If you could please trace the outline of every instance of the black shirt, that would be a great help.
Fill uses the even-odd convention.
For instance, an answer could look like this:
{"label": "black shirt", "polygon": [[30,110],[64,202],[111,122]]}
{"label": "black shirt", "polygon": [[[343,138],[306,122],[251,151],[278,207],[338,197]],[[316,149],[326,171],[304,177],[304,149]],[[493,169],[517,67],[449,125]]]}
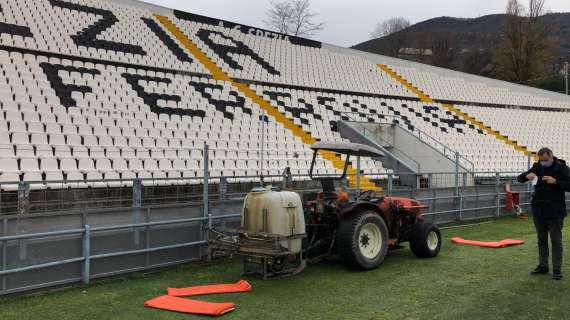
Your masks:
{"label": "black shirt", "polygon": [[[538,178],[538,182],[534,189],[531,202],[533,215],[546,219],[564,218],[567,214],[566,206],[565,191],[570,191],[570,170],[564,160],[554,158],[553,164],[549,167],[544,167],[538,162],[534,163],[531,169],[526,172],[518,176],[518,181],[522,183],[529,180],[525,177],[530,173],[534,173]],[[558,181],[554,184],[549,184],[541,179],[546,176],[551,176]]]}

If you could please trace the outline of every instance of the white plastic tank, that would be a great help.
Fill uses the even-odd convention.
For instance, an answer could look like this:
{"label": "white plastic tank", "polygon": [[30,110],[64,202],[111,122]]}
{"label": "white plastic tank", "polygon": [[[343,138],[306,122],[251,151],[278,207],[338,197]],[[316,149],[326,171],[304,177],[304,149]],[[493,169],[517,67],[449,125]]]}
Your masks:
{"label": "white plastic tank", "polygon": [[[277,192],[271,190],[271,186],[266,188],[255,188],[245,197],[241,225],[249,234],[255,234],[266,233],[286,237],[305,234],[305,222],[302,203],[300,196],[294,192],[285,191]],[[302,239],[282,240],[281,245],[294,253],[298,253],[301,251]]]}

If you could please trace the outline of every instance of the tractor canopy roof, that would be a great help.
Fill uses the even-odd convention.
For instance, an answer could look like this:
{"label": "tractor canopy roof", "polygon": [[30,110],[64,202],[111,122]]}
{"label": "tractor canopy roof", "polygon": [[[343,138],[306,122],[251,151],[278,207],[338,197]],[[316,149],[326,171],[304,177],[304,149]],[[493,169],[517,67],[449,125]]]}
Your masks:
{"label": "tractor canopy roof", "polygon": [[315,151],[322,150],[326,150],[335,152],[340,154],[344,154],[353,156],[372,157],[383,157],[384,153],[378,149],[373,147],[362,144],[356,143],[336,143],[318,142],[312,145],[311,144],[311,149]]}

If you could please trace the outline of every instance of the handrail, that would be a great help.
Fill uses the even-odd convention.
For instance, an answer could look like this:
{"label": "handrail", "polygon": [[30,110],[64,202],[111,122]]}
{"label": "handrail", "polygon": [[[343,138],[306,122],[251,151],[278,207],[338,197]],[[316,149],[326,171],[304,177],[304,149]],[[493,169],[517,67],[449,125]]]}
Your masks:
{"label": "handrail", "polygon": [[[410,171],[415,169],[416,172],[420,172],[421,168],[420,163],[407,154],[403,151],[399,149],[392,146],[392,150],[397,150],[399,155],[393,155],[391,151],[389,156],[392,156],[395,160],[404,164],[409,167]],[[356,120],[350,120],[350,114],[361,114],[363,113],[350,112],[341,113],[341,119],[344,114],[351,122],[362,123],[369,123]],[[365,131],[361,132],[355,128],[352,128],[361,134],[365,138],[372,142],[367,136]],[[384,116],[395,118],[401,118],[394,115],[386,115]],[[392,122],[385,122],[386,124],[390,124]],[[385,140],[380,139],[382,143]],[[368,114],[371,115],[379,115],[377,114]],[[344,118],[343,121],[347,121]],[[403,161],[401,160],[405,160],[408,162]],[[399,159],[404,158],[406,159]]]}
{"label": "handrail", "polygon": [[[421,172],[421,164],[401,149],[394,147],[396,146],[391,146],[391,150],[396,150],[398,153],[398,157],[402,157],[406,159],[408,161],[414,164],[414,168],[415,167],[417,172]],[[368,138],[366,134],[366,128],[364,128],[362,134],[364,136]],[[380,138],[380,142],[388,142],[384,140]]]}
{"label": "handrail", "polygon": [[[410,133],[418,139],[425,142],[433,147],[437,151],[445,157],[454,162],[455,162],[455,156],[457,153],[459,160],[460,166],[464,169],[471,173],[475,171],[474,163],[469,160],[463,156],[440,141],[434,138],[420,129],[414,126],[414,130],[409,130],[407,127],[403,126],[399,123],[385,121],[378,124],[388,124],[395,125],[404,130]],[[377,116],[378,114],[369,113],[349,112],[343,112],[340,116],[344,115],[348,117],[352,122],[370,123],[359,120],[355,120],[349,116],[356,114],[360,116],[363,115]],[[380,114],[383,116],[393,118],[400,119],[403,117],[392,115]],[[441,149],[440,151],[438,147]]]}
{"label": "handrail", "polygon": [[[465,169],[471,173],[473,173],[475,169],[474,167],[474,163],[446,145],[423,131],[417,128],[413,131],[417,130],[418,134],[417,136],[421,141],[426,139],[422,139],[422,136],[427,137],[431,141],[437,145],[443,146],[443,155],[449,159],[455,162],[455,159],[450,157],[449,154],[454,156],[457,154],[459,159],[460,165]],[[411,132],[411,131],[404,127],[398,124],[399,127]],[[461,165],[462,162],[467,165]],[[449,150],[449,153],[445,152]]]}
{"label": "handrail", "polygon": [[[50,184],[67,184],[82,183],[87,185],[97,183],[110,183],[115,182],[132,183],[137,180],[143,181],[162,181],[166,182],[173,181],[197,181],[197,184],[202,184],[203,178],[199,177],[166,177],[164,178],[136,178],[130,179],[126,178],[122,179],[95,179],[73,180],[46,180],[14,181],[4,181],[0,182],[0,186],[26,184],[41,184],[45,185]],[[237,179],[253,179],[260,177],[257,175],[230,176],[232,177],[220,175],[210,175],[209,178],[215,180],[223,178],[232,180]],[[521,173],[518,171],[494,171],[473,171],[468,173],[471,174],[477,175],[490,174],[493,176],[497,173],[504,174],[512,173],[515,177]],[[367,172],[361,174],[366,175],[405,175],[408,173],[401,172],[397,173],[391,172]],[[453,174],[453,172],[436,172],[420,171],[416,174]],[[291,174],[291,177],[301,178],[302,177],[309,178],[308,174]],[[284,175],[267,175],[263,178],[282,178]],[[337,176],[334,174],[327,174],[323,173],[318,176],[329,177]]]}

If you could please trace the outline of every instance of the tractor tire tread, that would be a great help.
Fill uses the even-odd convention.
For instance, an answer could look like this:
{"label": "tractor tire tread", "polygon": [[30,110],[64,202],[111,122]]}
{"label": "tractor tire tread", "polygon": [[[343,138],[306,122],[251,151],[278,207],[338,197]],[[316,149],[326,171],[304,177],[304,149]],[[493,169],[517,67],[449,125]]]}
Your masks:
{"label": "tractor tire tread", "polygon": [[[442,241],[441,234],[440,230],[434,224],[428,223],[419,223],[414,226],[413,234],[410,243],[410,248],[414,254],[418,257],[425,258],[432,258],[438,255],[442,245]],[[427,236],[431,231],[435,231],[438,237],[438,244],[436,249],[432,250],[428,247],[427,242]]]}
{"label": "tractor tire tread", "polygon": [[[338,253],[341,259],[352,268],[363,270],[370,270],[378,267],[383,262],[388,250],[388,229],[382,217],[376,212],[369,210],[347,216],[341,220],[337,233],[337,242]],[[379,257],[376,261],[370,261],[360,255],[357,241],[354,241],[355,233],[365,220],[370,219],[370,216],[378,217],[378,225],[383,235],[383,245]]]}

